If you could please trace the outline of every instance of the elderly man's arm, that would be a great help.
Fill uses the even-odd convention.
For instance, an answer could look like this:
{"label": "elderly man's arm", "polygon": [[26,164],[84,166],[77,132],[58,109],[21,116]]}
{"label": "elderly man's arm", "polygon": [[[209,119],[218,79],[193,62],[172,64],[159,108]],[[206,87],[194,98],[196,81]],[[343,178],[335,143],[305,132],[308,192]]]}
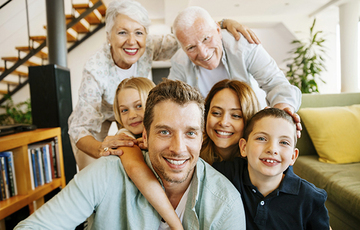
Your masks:
{"label": "elderly man's arm", "polygon": [[258,46],[253,46],[247,57],[246,57],[248,69],[258,83],[260,87],[266,92],[266,99],[270,106],[285,110],[293,117],[294,121],[297,125],[297,134],[300,138],[300,132],[302,129],[300,121],[300,117],[295,113],[299,108],[301,103],[301,91],[296,87],[290,84],[286,78],[284,74],[278,67],[276,63],[272,57],[265,50],[262,45],[256,45]]}
{"label": "elderly man's arm", "polygon": [[256,35],[251,29],[246,26],[241,24],[234,20],[228,19],[223,19],[222,21],[218,22],[221,28],[222,29],[226,29],[234,36],[237,41],[240,39],[240,35],[239,32],[244,36],[249,43],[254,44],[259,44],[261,43],[257,36]]}

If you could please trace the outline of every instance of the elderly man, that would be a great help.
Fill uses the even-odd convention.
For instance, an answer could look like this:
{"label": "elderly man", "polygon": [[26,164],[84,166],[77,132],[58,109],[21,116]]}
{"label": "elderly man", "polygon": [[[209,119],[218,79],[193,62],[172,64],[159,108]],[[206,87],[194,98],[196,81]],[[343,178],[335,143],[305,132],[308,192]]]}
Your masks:
{"label": "elderly man", "polygon": [[[227,179],[199,158],[202,138],[204,106],[202,97],[195,89],[183,82],[167,80],[156,87],[150,92],[146,106],[144,121],[144,141],[148,147],[148,153],[144,153],[144,158],[147,164],[157,176],[172,204],[179,205],[183,212],[183,219],[182,223],[185,229],[245,229],[245,215],[240,195]],[[55,229],[70,229],[75,227],[89,216],[88,229],[159,229],[161,222],[161,217],[139,191],[127,175],[118,156],[111,156],[101,158],[78,173],[70,183],[55,197],[45,204],[27,219],[19,223],[15,229],[36,229],[40,228]]]}
{"label": "elderly man", "polygon": [[[171,60],[172,66],[170,70],[169,79],[177,79],[185,82],[199,89],[204,98],[216,82],[225,79],[235,79],[246,82],[252,86],[257,95],[262,106],[268,105],[282,109],[288,107],[291,113],[299,109],[301,101],[301,93],[299,89],[289,83],[282,72],[277,66],[275,62],[264,49],[261,45],[249,44],[242,36],[238,42],[227,31],[222,31],[219,25],[214,22],[207,11],[199,7],[189,7],[178,15],[174,22],[173,26],[175,35],[182,46],[182,50],[178,50]],[[266,94],[266,103],[265,105],[264,95],[261,96],[253,79],[255,79],[260,87]]]}

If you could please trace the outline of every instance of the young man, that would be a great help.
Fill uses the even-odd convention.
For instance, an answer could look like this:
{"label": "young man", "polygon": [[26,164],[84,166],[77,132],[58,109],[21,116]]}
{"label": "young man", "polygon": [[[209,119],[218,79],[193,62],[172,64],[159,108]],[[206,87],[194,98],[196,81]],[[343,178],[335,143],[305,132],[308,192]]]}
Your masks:
{"label": "young man", "polygon": [[[245,218],[243,206],[240,195],[228,180],[198,157],[202,140],[202,132],[204,123],[203,116],[203,99],[197,90],[182,82],[168,80],[155,87],[150,93],[147,100],[144,119],[144,141],[148,148],[148,153],[144,153],[144,160],[157,177],[162,185],[171,203],[179,212],[179,216],[185,229],[245,229]],[[161,217],[140,192],[127,175],[118,156],[110,156],[101,158],[78,173],[74,178],[60,193],[25,220],[19,223],[15,229],[35,229],[39,228],[50,229],[69,229],[74,228],[88,217],[88,229],[165,229],[161,221]]]}
{"label": "young man", "polygon": [[297,141],[296,134],[296,127],[291,117],[285,111],[274,108],[270,108],[261,111],[254,115],[250,120],[244,132],[244,136],[239,143],[241,154],[244,158],[237,158],[232,162],[222,162],[212,164],[216,169],[224,174],[235,186],[241,194],[245,207],[247,229],[329,229],[329,218],[325,203],[327,196],[326,192],[322,189],[317,188],[312,184],[294,174],[291,166],[295,163],[299,151],[295,147]]}

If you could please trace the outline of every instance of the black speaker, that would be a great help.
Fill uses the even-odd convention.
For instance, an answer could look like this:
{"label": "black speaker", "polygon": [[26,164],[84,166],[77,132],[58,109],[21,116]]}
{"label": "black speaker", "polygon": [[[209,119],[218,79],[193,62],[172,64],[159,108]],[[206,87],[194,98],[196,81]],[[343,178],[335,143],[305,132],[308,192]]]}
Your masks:
{"label": "black speaker", "polygon": [[68,132],[68,119],[72,111],[71,87],[70,82],[70,73],[69,69],[53,64],[42,66],[37,66],[29,67],[29,80],[31,101],[33,124],[40,128],[61,127],[61,135],[63,151],[65,173],[66,181],[69,182],[76,173],[76,162],[72,150]]}

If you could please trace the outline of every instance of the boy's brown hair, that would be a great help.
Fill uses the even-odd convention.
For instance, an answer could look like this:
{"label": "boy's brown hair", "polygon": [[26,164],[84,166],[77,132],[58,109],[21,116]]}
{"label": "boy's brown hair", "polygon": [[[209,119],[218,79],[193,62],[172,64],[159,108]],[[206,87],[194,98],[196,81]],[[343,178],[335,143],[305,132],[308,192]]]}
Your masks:
{"label": "boy's brown hair", "polygon": [[287,120],[289,123],[294,125],[294,147],[296,146],[297,140],[296,129],[296,125],[293,120],[292,116],[287,113],[286,111],[276,108],[269,108],[258,111],[253,117],[251,117],[246,126],[244,131],[243,138],[247,141],[250,134],[253,130],[255,123],[261,119],[265,117],[281,118]]}

